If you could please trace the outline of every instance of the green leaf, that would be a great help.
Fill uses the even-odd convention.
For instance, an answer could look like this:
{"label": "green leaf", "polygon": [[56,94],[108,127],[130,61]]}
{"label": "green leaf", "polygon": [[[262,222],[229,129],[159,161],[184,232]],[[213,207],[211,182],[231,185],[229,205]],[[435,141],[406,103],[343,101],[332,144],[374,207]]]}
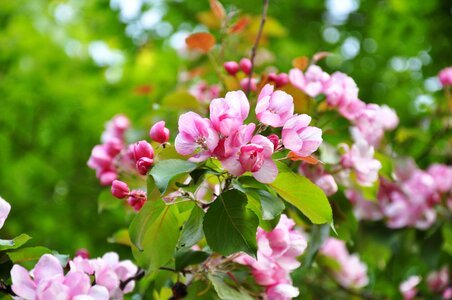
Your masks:
{"label": "green leaf", "polygon": [[212,274],[208,274],[208,278],[212,283],[214,287],[215,290],[220,298],[220,299],[225,300],[252,300],[253,298],[243,290],[239,291],[230,286],[226,284],[222,278],[216,275]]}
{"label": "green leaf", "polygon": [[303,260],[303,264],[302,264],[304,268],[309,268],[314,260],[314,259],[320,248],[329,236],[330,228],[328,224],[324,224],[322,225],[313,225],[312,228],[310,237],[307,248],[305,252]]}
{"label": "green leaf", "polygon": [[196,205],[192,210],[190,215],[188,219],[185,223],[182,230],[178,243],[178,247],[184,247],[188,248],[196,244],[200,240],[202,239],[203,235],[203,227],[202,229],[204,217],[205,214],[203,210]]}
{"label": "green leaf", "polygon": [[332,222],[332,210],[328,200],[323,191],[316,185],[306,178],[293,172],[283,163],[277,163],[279,171],[278,175],[274,182],[270,184],[274,189],[282,198],[296,207],[314,223],[319,224],[328,223]]}
{"label": "green leaf", "polygon": [[442,234],[444,242],[443,243],[442,250],[451,255],[452,255],[452,224],[450,223],[445,223],[442,229]]}
{"label": "green leaf", "polygon": [[255,194],[257,195],[261,205],[262,209],[262,219],[265,220],[272,220],[276,217],[280,215],[285,208],[284,202],[278,197],[273,195],[269,192],[264,190],[254,190]]}
{"label": "green leaf", "polygon": [[177,216],[177,207],[174,205],[167,206],[163,201],[148,201],[133,220],[129,228],[130,239],[140,252],[133,252],[138,256],[137,259],[146,268],[151,271],[157,269],[168,262],[173,256],[179,236],[179,224]]}
{"label": "green leaf", "polygon": [[27,261],[36,260],[38,260],[41,256],[45,254],[51,253],[53,252],[49,249],[41,246],[36,246],[38,247],[28,247],[20,249],[15,251],[9,252],[7,254],[10,259],[13,263],[19,263]]}
{"label": "green leaf", "polygon": [[205,216],[203,227],[207,242],[211,249],[225,256],[238,252],[243,251],[255,257],[257,251],[256,232],[259,221],[254,212],[246,207],[247,203],[247,198],[245,194],[237,190],[230,190],[221,194],[210,207]]}
{"label": "green leaf", "polygon": [[154,179],[155,183],[161,194],[164,194],[168,186],[170,181],[178,175],[188,173],[196,169],[198,165],[195,163],[183,160],[175,159],[169,159],[167,160],[163,160],[155,164],[149,173]]}
{"label": "green leaf", "polygon": [[209,256],[210,255],[206,252],[200,251],[194,251],[190,249],[182,249],[178,251],[177,251],[175,255],[175,270],[180,271],[184,270],[184,268],[190,265],[198,264],[201,263],[206,260]]}
{"label": "green leaf", "polygon": [[131,242],[128,229],[122,229],[112,234],[114,235],[110,237],[106,240],[110,243],[123,244],[121,245],[131,246],[132,244],[132,242]]}
{"label": "green leaf", "polygon": [[11,240],[1,240],[0,238],[0,251],[2,251],[16,249],[20,247],[26,243],[27,241],[31,239],[31,237],[26,234],[20,234],[20,235]]}
{"label": "green leaf", "polygon": [[110,189],[102,191],[99,196],[98,199],[98,213],[100,213],[105,210],[111,210],[116,208],[120,206],[121,204],[121,200],[114,197],[112,194]]}
{"label": "green leaf", "polygon": [[375,159],[379,160],[382,165],[382,167],[379,171],[379,174],[383,175],[386,178],[390,180],[392,179],[392,175],[394,167],[393,165],[393,161],[390,157],[383,154],[379,152],[375,152],[374,157],[376,158]]}

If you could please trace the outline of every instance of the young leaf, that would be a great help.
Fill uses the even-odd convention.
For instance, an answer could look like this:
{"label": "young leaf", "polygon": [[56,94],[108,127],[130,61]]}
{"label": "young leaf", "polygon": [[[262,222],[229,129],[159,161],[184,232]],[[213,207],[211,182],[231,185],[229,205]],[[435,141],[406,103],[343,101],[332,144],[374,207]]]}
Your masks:
{"label": "young leaf", "polygon": [[204,217],[205,214],[203,210],[196,205],[192,210],[190,215],[188,219],[183,226],[180,238],[179,237],[178,247],[184,247],[188,248],[196,244],[200,240],[202,239],[203,235],[203,231],[202,229]]}
{"label": "young leaf", "polygon": [[252,210],[246,208],[247,202],[247,198],[245,194],[237,190],[231,190],[222,193],[210,207],[204,218],[204,222],[203,227],[207,242],[211,249],[225,256],[238,252],[243,251],[255,257],[257,251],[256,232],[259,222],[258,218]]}
{"label": "young leaf", "polygon": [[175,270],[180,271],[184,270],[184,268],[190,265],[198,264],[201,263],[206,260],[209,256],[209,254],[205,252],[201,251],[194,251],[190,249],[182,249],[178,251],[177,251],[175,255]]}
{"label": "young leaf", "polygon": [[131,240],[136,247],[142,252],[137,255],[141,256],[137,260],[141,262],[148,270],[155,270],[169,261],[173,256],[179,235],[179,223],[177,217],[177,207],[173,205],[169,206],[165,205],[163,201],[158,201],[150,202],[148,201],[133,220],[129,228],[129,232]]}
{"label": "young leaf", "polygon": [[210,50],[215,44],[215,38],[212,34],[205,32],[200,32],[192,34],[191,35],[187,37],[185,41],[188,48],[191,49],[196,49],[201,51],[204,53],[208,53]]}
{"label": "young leaf", "polygon": [[175,159],[169,159],[167,160],[163,160],[156,163],[149,173],[154,179],[155,183],[161,194],[164,194],[166,191],[170,181],[175,177],[182,174],[191,172],[199,166],[195,163],[183,160]]}
{"label": "young leaf", "polygon": [[7,254],[10,259],[13,263],[18,263],[26,261],[37,260],[43,255],[46,254],[51,253],[51,250],[45,247],[39,246],[35,247],[29,247],[20,249],[15,251],[9,252]]}
{"label": "young leaf", "polygon": [[332,210],[327,198],[321,189],[306,178],[293,172],[283,163],[277,163],[279,171],[278,175],[274,182],[270,184],[274,189],[282,198],[296,207],[315,224],[332,223]]}
{"label": "young leaf", "polygon": [[222,278],[216,275],[212,274],[208,274],[208,278],[212,283],[214,287],[215,290],[220,298],[220,299],[225,300],[252,300],[253,298],[243,290],[239,291],[230,286],[226,284]]}
{"label": "young leaf", "polygon": [[26,243],[27,241],[31,239],[31,237],[26,234],[20,234],[20,235],[11,240],[4,240],[0,239],[0,251],[2,251],[16,249],[20,247]]}
{"label": "young leaf", "polygon": [[214,14],[218,19],[223,20],[226,16],[226,12],[222,4],[217,0],[209,0],[210,5],[211,9]]}

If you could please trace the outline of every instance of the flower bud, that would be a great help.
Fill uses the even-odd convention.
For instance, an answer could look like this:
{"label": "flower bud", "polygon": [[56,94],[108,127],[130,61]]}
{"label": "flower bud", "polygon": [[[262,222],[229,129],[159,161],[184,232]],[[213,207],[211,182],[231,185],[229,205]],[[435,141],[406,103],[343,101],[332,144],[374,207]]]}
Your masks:
{"label": "flower bud", "polygon": [[134,190],[129,194],[129,198],[127,200],[128,204],[133,207],[135,211],[139,211],[145,203],[147,199],[146,193],[144,191],[138,190]]}
{"label": "flower bud", "polygon": [[127,184],[123,182],[118,180],[114,180],[112,183],[111,190],[113,196],[119,199],[122,199],[129,195],[129,188]]}
{"label": "flower bud", "polygon": [[113,171],[104,171],[106,172],[101,172],[98,177],[100,181],[101,185],[106,186],[111,184],[117,177],[117,173]]}
{"label": "flower bud", "polygon": [[167,142],[168,142],[170,133],[169,129],[165,127],[165,121],[159,121],[152,126],[150,130],[150,135],[151,139],[159,143],[163,144]]}
{"label": "flower bud", "polygon": [[148,171],[148,170],[153,164],[153,158],[143,157],[136,162],[136,168],[140,175],[146,175]]}
{"label": "flower bud", "polygon": [[266,137],[272,142],[274,146],[274,150],[276,150],[278,148],[279,144],[279,139],[278,135],[274,134],[272,134]]}
{"label": "flower bud", "polygon": [[239,70],[239,64],[237,62],[233,61],[227,61],[229,62],[225,62],[223,66],[224,68],[230,75],[235,76],[236,74]]}
{"label": "flower bud", "polygon": [[83,248],[79,249],[78,249],[75,254],[75,257],[80,257],[84,259],[88,259],[90,255],[89,254],[88,250]]}
{"label": "flower bud", "polygon": [[254,78],[251,79],[251,84],[249,85],[249,78],[243,78],[240,82],[240,83],[242,90],[246,92],[248,89],[248,85],[250,88],[251,91],[255,91],[257,90],[256,79]]}
{"label": "flower bud", "polygon": [[242,58],[240,61],[240,67],[242,71],[246,74],[250,74],[251,70],[251,68],[252,64],[250,60],[246,58]]}
{"label": "flower bud", "polygon": [[139,159],[144,157],[152,159],[154,156],[154,151],[151,145],[146,141],[142,140],[134,144],[134,148],[133,149],[134,153],[134,157],[137,162]]}
{"label": "flower bud", "polygon": [[268,80],[273,81],[273,82],[277,80],[277,74],[272,72],[273,73],[269,73],[268,76]]}
{"label": "flower bud", "polygon": [[280,87],[284,86],[289,83],[289,78],[287,74],[285,73],[281,73],[275,78],[274,82],[275,80],[276,87]]}

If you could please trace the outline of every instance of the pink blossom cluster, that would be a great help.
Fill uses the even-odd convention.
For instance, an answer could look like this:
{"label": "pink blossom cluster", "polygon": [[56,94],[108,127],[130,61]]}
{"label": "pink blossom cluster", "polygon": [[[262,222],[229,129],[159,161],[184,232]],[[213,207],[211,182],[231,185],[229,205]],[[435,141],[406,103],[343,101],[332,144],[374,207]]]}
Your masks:
{"label": "pink blossom cluster", "polygon": [[125,142],[124,135],[130,124],[129,120],[124,115],[117,115],[106,124],[105,130],[102,134],[102,144],[95,146],[92,150],[91,155],[88,161],[88,166],[96,171],[96,175],[102,185],[110,185],[118,176],[117,162],[116,159],[125,146]]}
{"label": "pink blossom cluster", "polygon": [[336,108],[342,116],[351,121],[355,128],[354,133],[365,139],[370,145],[377,146],[384,135],[385,130],[392,130],[397,126],[399,121],[395,112],[386,105],[380,106],[376,104],[367,104],[358,98],[358,88],[354,80],[346,74],[340,72],[336,72],[330,75],[322,70],[318,65],[312,65],[304,72],[298,69],[292,69],[289,73],[289,77],[291,84],[304,92],[311,97],[316,97],[322,94],[326,95],[326,102],[329,107]]}
{"label": "pink blossom cluster", "polygon": [[286,215],[282,214],[279,223],[271,232],[267,232],[261,228],[258,228],[257,235],[258,250],[257,255],[257,260],[246,254],[242,254],[235,260],[236,262],[250,267],[254,278],[257,284],[265,287],[266,299],[279,300],[291,299],[299,295],[299,290],[292,285],[292,281],[289,273],[299,267],[301,263],[296,259],[306,250],[307,242],[303,236],[295,227],[295,222],[287,217]]}
{"label": "pink blossom cluster", "polygon": [[442,69],[438,75],[439,80],[443,87],[447,87],[452,86],[452,67],[447,67],[443,69]]}
{"label": "pink blossom cluster", "polygon": [[2,228],[8,216],[11,209],[11,205],[5,200],[1,197],[0,198],[0,229]]}
{"label": "pink blossom cluster", "polygon": [[369,281],[367,274],[367,266],[362,262],[360,260],[358,254],[349,254],[344,241],[330,237],[323,245],[320,251],[320,253],[333,259],[339,264],[338,268],[333,268],[331,271],[336,281],[344,287],[348,288],[357,289],[361,288],[367,285]]}
{"label": "pink blossom cluster", "polygon": [[312,165],[302,162],[299,167],[299,173],[305,176],[315,183],[318,186],[322,189],[327,196],[331,196],[338,191],[338,186],[332,174],[328,174],[320,165]]}
{"label": "pink blossom cluster", "polygon": [[[219,159],[225,169],[234,176],[239,176],[246,172],[251,172],[258,181],[265,183],[272,183],[279,172],[275,163],[271,158],[274,152],[286,148],[300,156],[308,156],[317,150],[322,141],[322,132],[320,128],[309,126],[312,118],[306,114],[294,115],[294,105],[292,96],[280,90],[275,91],[273,85],[267,84],[260,92],[255,110],[256,118],[260,123],[257,127],[254,123],[244,124],[249,115],[250,105],[244,91],[236,91],[228,92],[224,98],[213,99],[210,104],[210,119],[204,118],[193,112],[188,112],[180,116],[178,124],[179,132],[175,140],[175,147],[177,152],[182,155],[192,155],[189,160],[197,162],[203,161],[211,157]],[[262,129],[267,127],[281,128],[282,146],[279,136],[274,134],[267,136],[261,135]]]}
{"label": "pink blossom cluster", "polygon": [[378,179],[378,173],[382,166],[380,162],[374,158],[374,150],[373,146],[369,145],[366,140],[362,139],[358,139],[350,148],[348,145],[344,144],[341,145],[345,153],[342,155],[340,163],[345,169],[349,169],[353,170],[357,183],[362,186],[372,186]]}
{"label": "pink blossom cluster", "polygon": [[352,190],[346,191],[346,195],[354,205],[355,214],[358,219],[371,220],[379,220],[384,219],[388,227],[392,228],[413,227],[420,229],[429,229],[436,219],[436,212],[435,207],[445,201],[447,206],[452,210],[452,167],[440,164],[433,164],[425,171],[418,169],[411,160],[409,163],[399,164],[396,169],[396,182],[391,182],[385,178],[380,178],[380,186],[377,197],[378,202],[372,202],[365,200],[360,192]]}
{"label": "pink blossom cluster", "polygon": [[[131,292],[134,288],[135,283],[132,279],[125,287],[121,289],[120,284],[133,276],[137,273],[137,268],[130,260],[120,261],[116,253],[111,252],[105,254],[102,258],[92,259],[88,259],[78,256],[68,263],[70,268],[66,275],[60,262],[55,256],[48,254],[43,255],[35,266],[30,272],[21,266],[16,264],[11,270],[12,288],[13,292],[17,295],[16,299],[45,300],[49,299],[74,300],[96,300],[123,299],[123,294]],[[91,281],[91,275],[94,279],[94,285]]]}

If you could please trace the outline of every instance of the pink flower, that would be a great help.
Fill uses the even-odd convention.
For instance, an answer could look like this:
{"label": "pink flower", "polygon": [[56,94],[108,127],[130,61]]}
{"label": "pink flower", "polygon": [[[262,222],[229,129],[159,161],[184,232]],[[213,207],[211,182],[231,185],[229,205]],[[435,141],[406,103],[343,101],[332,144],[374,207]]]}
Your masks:
{"label": "pink flower", "polygon": [[346,196],[350,201],[353,205],[354,214],[358,220],[370,220],[375,221],[383,219],[383,213],[379,204],[365,199],[361,193],[355,190],[346,190],[345,193]]}
{"label": "pink flower", "polygon": [[153,158],[143,157],[136,162],[136,168],[139,174],[144,176],[145,175],[146,175],[149,169],[153,164]]}
{"label": "pink flower", "polygon": [[1,197],[0,198],[0,229],[3,227],[4,223],[7,218],[11,208],[11,205],[5,200]]}
{"label": "pink flower", "polygon": [[338,189],[338,187],[335,181],[333,176],[329,174],[325,174],[315,179],[315,184],[317,185],[325,192],[326,196],[330,196],[336,193]]}
{"label": "pink flower", "polygon": [[235,176],[239,176],[248,171],[252,173],[257,180],[263,183],[272,183],[278,174],[278,170],[275,163],[271,158],[274,150],[272,141],[261,135],[256,135],[251,140],[251,144],[242,145],[237,153],[221,161],[223,167]]}
{"label": "pink flower", "polygon": [[299,289],[287,283],[281,283],[270,287],[266,289],[266,294],[268,298],[268,299],[277,300],[289,300],[299,295]]}
{"label": "pink flower", "polygon": [[218,145],[219,139],[218,133],[214,129],[210,120],[202,117],[193,112],[188,112],[180,116],[178,124],[179,132],[175,140],[175,147],[177,152],[182,155],[189,155],[196,154],[189,160],[198,162],[205,160],[210,157],[212,153]]}
{"label": "pink flower", "polygon": [[341,160],[341,164],[346,168],[352,168],[355,172],[357,181],[360,185],[365,186],[371,186],[378,178],[378,172],[381,168],[381,164],[378,160],[374,159],[374,150],[372,146],[368,145],[366,141],[362,140],[359,140],[349,148],[348,145],[342,145],[346,153],[342,156]]}
{"label": "pink flower", "polygon": [[264,86],[259,95],[255,111],[258,120],[264,124],[275,128],[283,126],[287,120],[293,116],[294,109],[294,105],[292,96],[288,94],[283,91],[274,91],[274,87],[269,84]]}
{"label": "pink flower", "polygon": [[327,102],[329,106],[336,107],[340,107],[345,106],[351,101],[358,99],[358,88],[356,84],[352,78],[345,74],[340,72],[334,72],[325,84],[325,88],[324,92],[327,98]]}
{"label": "pink flower", "polygon": [[165,127],[165,121],[159,121],[152,126],[150,130],[150,135],[151,139],[161,144],[167,143],[169,139],[170,132],[168,128]]}
{"label": "pink flower", "polygon": [[319,67],[320,66],[312,65],[308,69],[304,75],[301,70],[297,69],[292,69],[289,73],[289,78],[291,83],[296,87],[304,92],[311,97],[315,97],[322,93],[324,90],[326,82],[329,80],[330,76]]}
{"label": "pink flower", "polygon": [[247,58],[242,58],[239,63],[241,69],[245,74],[249,74],[251,72],[251,68],[252,64],[250,60]]}
{"label": "pink flower", "polygon": [[213,85],[215,84],[209,85],[207,82],[203,81],[199,81],[199,82],[190,88],[189,91],[199,102],[205,104],[209,104],[211,100],[218,97],[220,93],[220,86],[218,85]]}
{"label": "pink flower", "polygon": [[249,102],[245,94],[241,91],[234,91],[226,93],[225,98],[218,98],[211,101],[210,108],[210,117],[213,128],[224,136],[228,136],[236,132],[243,123],[243,122],[248,116],[250,107]]}
{"label": "pink flower", "polygon": [[251,272],[257,284],[266,287],[266,293],[267,299],[290,299],[297,296],[299,293],[298,289],[292,286],[292,281],[290,277],[290,272],[301,266],[297,259],[306,249],[307,243],[303,236],[299,231],[295,229],[295,222],[287,217],[283,213],[278,224],[272,231],[268,232],[258,227],[257,235],[258,251],[257,256],[257,260],[246,254],[242,254],[233,261],[244,265],[248,265],[251,269]]}
{"label": "pink flower", "polygon": [[442,296],[444,300],[448,300],[452,299],[452,287],[449,287],[445,289],[442,295]]}
{"label": "pink flower", "polygon": [[113,196],[119,199],[122,199],[129,195],[129,189],[128,185],[124,182],[118,180],[114,180],[111,187],[111,191]]}
{"label": "pink flower", "polygon": [[417,292],[416,286],[421,282],[421,277],[419,276],[412,276],[400,284],[399,289],[403,296],[404,300],[412,300],[416,296]]}
{"label": "pink flower", "polygon": [[446,193],[452,190],[452,167],[450,166],[439,164],[434,164],[429,167],[427,171],[432,177],[434,181],[435,189],[440,192],[442,193]]}
{"label": "pink flower", "polygon": [[283,144],[287,149],[291,150],[298,155],[305,157],[310,155],[317,150],[322,142],[322,130],[316,127],[308,126],[311,121],[311,117],[305,114],[300,115],[296,115],[289,119],[284,125],[282,131],[282,140]]}
{"label": "pink flower", "polygon": [[439,80],[443,86],[443,87],[452,86],[452,67],[447,67],[443,69],[442,69],[439,74],[438,76]]}
{"label": "pink flower", "polygon": [[239,70],[239,64],[237,62],[233,61],[227,61],[229,62],[225,62],[223,65],[224,68],[230,75],[235,76],[236,74]]}
{"label": "pink flower", "polygon": [[345,242],[334,238],[329,238],[322,247],[320,251],[322,254],[332,258],[338,262],[339,266],[339,270],[332,270],[333,275],[339,284],[347,288],[354,288],[358,289],[367,285],[369,281],[367,275],[367,266],[361,262],[358,255],[354,254],[350,255],[345,245]]}
{"label": "pink flower", "polygon": [[105,143],[113,138],[119,138],[117,139],[123,140],[123,136],[125,132],[129,127],[130,126],[130,122],[126,116],[122,115],[115,115],[110,121],[106,123],[105,127],[105,131],[102,134],[102,142]]}
{"label": "pink flower", "polygon": [[254,123],[250,123],[246,125],[241,125],[239,129],[232,135],[225,138],[221,139],[213,154],[220,160],[223,160],[234,155],[239,151],[241,146],[247,144],[251,139],[256,126]]}
{"label": "pink flower", "polygon": [[441,292],[446,289],[450,279],[448,266],[444,266],[444,267],[437,271],[430,272],[428,275],[427,280],[427,284],[430,290],[437,293]]}
{"label": "pink flower", "polygon": [[143,140],[134,144],[133,148],[134,156],[135,160],[138,161],[139,159],[144,157],[152,159],[154,156],[154,150],[151,144],[144,140]]}

